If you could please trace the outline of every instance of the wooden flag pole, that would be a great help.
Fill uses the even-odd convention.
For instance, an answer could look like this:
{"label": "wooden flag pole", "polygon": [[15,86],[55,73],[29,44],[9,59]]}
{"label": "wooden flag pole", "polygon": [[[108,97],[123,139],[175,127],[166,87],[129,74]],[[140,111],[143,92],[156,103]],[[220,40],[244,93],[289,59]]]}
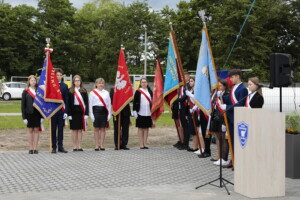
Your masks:
{"label": "wooden flag pole", "polygon": [[176,119],[174,119],[174,121],[177,132],[180,143],[182,143],[182,139],[181,139],[179,131],[177,121],[176,123]]}
{"label": "wooden flag pole", "polygon": [[234,167],[234,154],[232,146],[235,144],[232,144],[232,142],[230,132],[228,122],[227,115],[228,114],[224,113],[224,119],[226,127],[226,132],[227,130],[228,136],[229,148],[232,159],[232,164]]}
{"label": "wooden flag pole", "polygon": [[120,148],[120,134],[121,130],[119,129],[121,129],[120,125],[121,117],[121,113],[119,113],[118,118],[118,151]]}

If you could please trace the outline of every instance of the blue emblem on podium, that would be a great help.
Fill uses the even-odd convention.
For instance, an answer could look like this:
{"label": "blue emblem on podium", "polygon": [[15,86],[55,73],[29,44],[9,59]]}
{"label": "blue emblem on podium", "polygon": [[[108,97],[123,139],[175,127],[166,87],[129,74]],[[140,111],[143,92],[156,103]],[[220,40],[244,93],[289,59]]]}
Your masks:
{"label": "blue emblem on podium", "polygon": [[243,149],[244,149],[247,143],[249,132],[248,130],[249,128],[248,124],[244,123],[245,122],[241,122],[237,124],[238,134],[239,141],[242,148]]}

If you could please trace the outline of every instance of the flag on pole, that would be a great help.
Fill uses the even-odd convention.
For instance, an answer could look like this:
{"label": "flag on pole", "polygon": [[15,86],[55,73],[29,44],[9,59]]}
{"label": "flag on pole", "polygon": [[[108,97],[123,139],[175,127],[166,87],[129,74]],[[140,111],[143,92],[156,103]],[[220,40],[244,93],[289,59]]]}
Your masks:
{"label": "flag on pole", "polygon": [[194,95],[196,105],[206,114],[210,114],[212,109],[211,106],[211,100],[210,96],[212,90],[217,88],[217,79],[214,61],[210,44],[207,29],[203,27],[202,32],[202,40],[200,48],[197,66],[195,82]]}
{"label": "flag on pole", "polygon": [[120,51],[118,65],[116,79],[114,91],[113,101],[113,105],[112,106],[113,112],[112,112],[114,116],[117,116],[122,110],[133,98],[133,90],[131,82],[129,76],[128,70],[125,59],[124,50],[125,49],[121,49]]}
{"label": "flag on pole", "polygon": [[[35,97],[33,106],[39,111],[44,118],[48,120],[49,119],[58,111],[63,107],[64,103],[59,84],[53,67],[51,62],[50,53],[52,53],[52,49],[46,48],[45,50],[46,54],[46,58],[45,58],[41,74],[39,79],[38,88],[36,93],[36,97]],[[48,92],[48,97],[46,97],[46,92]]]}
{"label": "flag on pole", "polygon": [[181,63],[180,57],[177,46],[175,35],[173,30],[171,30],[169,37],[168,55],[167,60],[166,75],[164,83],[164,93],[163,95],[164,99],[169,107],[170,108],[175,100],[178,98],[178,93],[177,89],[182,85],[184,85],[184,76]]}
{"label": "flag on pole", "polygon": [[164,79],[162,71],[159,60],[157,60],[156,63],[156,69],[154,83],[153,100],[151,112],[152,114],[152,118],[155,122],[159,117],[164,111],[163,97],[164,83]]}

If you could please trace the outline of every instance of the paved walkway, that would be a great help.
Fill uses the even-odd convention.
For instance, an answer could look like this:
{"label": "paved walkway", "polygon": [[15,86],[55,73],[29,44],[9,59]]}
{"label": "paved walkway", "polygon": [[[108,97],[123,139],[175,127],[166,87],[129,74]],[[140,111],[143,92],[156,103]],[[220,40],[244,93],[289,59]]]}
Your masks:
{"label": "paved walkway", "polygon": [[[108,149],[105,151],[96,152],[93,150],[86,150],[83,152],[72,152],[65,154],[51,154],[47,152],[41,152],[37,155],[30,155],[26,152],[4,153],[0,154],[0,199],[8,200],[13,199],[47,200],[54,199],[104,199],[111,200],[120,199],[124,200],[155,199],[192,199],[249,199],[233,192],[233,186],[227,185],[232,195],[227,195],[226,190],[208,185],[195,191],[195,187],[218,177],[219,173],[219,167],[213,165],[209,159],[200,159],[195,154],[185,151],[180,151],[170,147],[158,147],[147,150],[142,150],[135,148],[128,151],[116,151],[112,149]],[[286,179],[286,197],[278,199],[300,199],[300,180]],[[224,169],[224,178],[233,182],[233,171],[230,169]]]}
{"label": "paved walkway", "polygon": [[21,113],[0,113],[0,116],[20,116],[23,114]]}

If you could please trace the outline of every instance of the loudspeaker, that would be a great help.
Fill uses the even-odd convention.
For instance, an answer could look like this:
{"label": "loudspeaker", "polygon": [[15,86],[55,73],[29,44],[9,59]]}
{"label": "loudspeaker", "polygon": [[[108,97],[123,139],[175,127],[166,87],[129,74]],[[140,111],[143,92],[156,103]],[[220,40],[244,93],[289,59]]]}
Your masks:
{"label": "loudspeaker", "polygon": [[270,54],[270,76],[271,74],[270,81],[270,88],[275,87],[286,87],[290,85],[291,83],[291,62],[292,58],[290,54],[278,53],[274,53]]}

